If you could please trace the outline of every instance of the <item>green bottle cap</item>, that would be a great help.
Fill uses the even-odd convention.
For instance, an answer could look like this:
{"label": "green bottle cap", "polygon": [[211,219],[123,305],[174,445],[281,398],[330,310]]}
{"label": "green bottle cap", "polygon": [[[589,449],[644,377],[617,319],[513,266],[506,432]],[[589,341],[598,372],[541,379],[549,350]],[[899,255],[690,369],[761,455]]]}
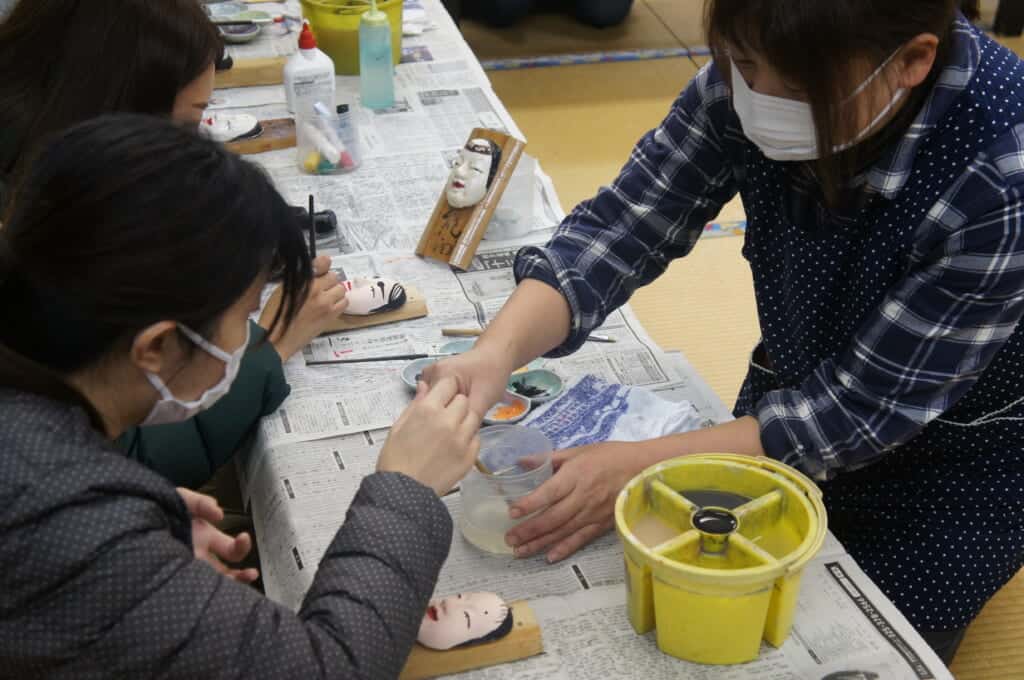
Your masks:
{"label": "green bottle cap", "polygon": [[378,9],[376,0],[371,0],[371,6],[370,10],[364,13],[361,18],[361,22],[365,23],[372,26],[377,26],[386,25],[390,27],[389,21],[387,15]]}

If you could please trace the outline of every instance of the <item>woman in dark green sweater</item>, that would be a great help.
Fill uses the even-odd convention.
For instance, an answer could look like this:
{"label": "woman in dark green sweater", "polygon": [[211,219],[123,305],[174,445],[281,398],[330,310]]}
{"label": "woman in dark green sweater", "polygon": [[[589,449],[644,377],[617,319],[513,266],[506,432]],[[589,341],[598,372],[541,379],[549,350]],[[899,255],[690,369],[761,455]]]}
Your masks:
{"label": "woman in dark green sweater", "polygon": [[[42,138],[104,113],[129,112],[163,116],[187,125],[198,124],[212,94],[215,63],[222,51],[222,41],[197,0],[91,0],[87,3],[70,0],[37,0],[19,3],[0,27],[0,207],[10,202],[17,179]],[[216,469],[227,461],[255,428],[261,417],[275,411],[290,391],[282,371],[282,362],[304,346],[344,309],[344,289],[329,272],[327,257],[314,263],[317,275],[306,302],[287,331],[273,334],[269,343],[259,343],[266,331],[253,323],[252,341],[230,393],[207,412],[184,423],[130,429],[118,440],[121,447],[132,457],[163,474],[177,485],[196,488],[211,478]]]}

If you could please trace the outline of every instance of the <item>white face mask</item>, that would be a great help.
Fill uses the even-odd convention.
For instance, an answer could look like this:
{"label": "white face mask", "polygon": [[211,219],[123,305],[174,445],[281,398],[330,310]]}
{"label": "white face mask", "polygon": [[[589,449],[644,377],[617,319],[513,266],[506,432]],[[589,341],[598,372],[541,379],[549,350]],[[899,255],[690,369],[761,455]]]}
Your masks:
{"label": "white face mask", "polygon": [[[744,134],[759,147],[767,158],[779,161],[806,161],[820,158],[812,109],[808,103],[784,98],[770,96],[752,91],[733,61],[731,65],[734,108],[741,122]],[[846,150],[866,137],[898,104],[906,94],[906,89],[900,88],[886,107],[863,129],[851,141],[832,148],[834,153]],[[871,84],[897,54],[898,50],[888,57],[846,100],[847,104]]]}
{"label": "white face mask", "polygon": [[178,325],[181,332],[191,341],[207,353],[225,363],[225,374],[219,382],[205,391],[197,400],[187,402],[176,399],[158,375],[147,372],[146,377],[161,396],[141,425],[146,426],[182,422],[211,407],[228,392],[237,375],[242,358],[249,344],[251,327],[247,324],[246,339],[234,353],[228,353],[204,339],[198,334],[184,326]]}

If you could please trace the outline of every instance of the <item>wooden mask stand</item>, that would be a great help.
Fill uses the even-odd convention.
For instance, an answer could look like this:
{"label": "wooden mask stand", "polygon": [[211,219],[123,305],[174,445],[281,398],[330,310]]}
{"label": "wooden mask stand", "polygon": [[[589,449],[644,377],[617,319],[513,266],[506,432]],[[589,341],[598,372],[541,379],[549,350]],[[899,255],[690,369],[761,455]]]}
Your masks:
{"label": "wooden mask stand", "polygon": [[399,680],[418,680],[468,671],[525,659],[543,653],[543,643],[540,628],[533,611],[525,601],[511,603],[514,615],[513,629],[508,635],[498,640],[483,644],[443,651],[430,650],[418,644],[414,647]]}
{"label": "wooden mask stand", "polygon": [[461,270],[468,269],[490,221],[510,180],[525,147],[525,143],[515,138],[493,130],[477,128],[471,132],[470,139],[487,139],[497,144],[502,150],[499,166],[484,198],[476,205],[464,208],[454,208],[449,205],[447,197],[447,185],[441,193],[438,203],[415,252],[421,256],[441,261]]}

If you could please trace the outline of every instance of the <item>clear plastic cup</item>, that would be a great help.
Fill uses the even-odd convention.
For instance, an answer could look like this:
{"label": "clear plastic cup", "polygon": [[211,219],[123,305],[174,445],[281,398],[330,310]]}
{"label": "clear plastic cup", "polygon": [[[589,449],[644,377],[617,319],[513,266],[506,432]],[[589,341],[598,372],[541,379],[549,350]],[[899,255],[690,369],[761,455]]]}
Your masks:
{"label": "clear plastic cup", "polygon": [[481,449],[479,457],[484,466],[494,474],[485,474],[474,468],[460,484],[462,509],[459,525],[462,534],[470,543],[487,552],[499,554],[512,554],[512,548],[505,544],[505,535],[509,530],[529,517],[512,520],[509,516],[509,509],[514,502],[534,491],[552,476],[552,444],[544,434],[531,428],[515,425],[498,425],[481,430]]}
{"label": "clear plastic cup", "polygon": [[329,175],[350,172],[358,168],[361,162],[361,149],[355,121],[348,104],[341,104],[333,112],[321,104],[317,104],[321,112],[300,112],[295,115],[297,160],[300,169],[307,174]]}

